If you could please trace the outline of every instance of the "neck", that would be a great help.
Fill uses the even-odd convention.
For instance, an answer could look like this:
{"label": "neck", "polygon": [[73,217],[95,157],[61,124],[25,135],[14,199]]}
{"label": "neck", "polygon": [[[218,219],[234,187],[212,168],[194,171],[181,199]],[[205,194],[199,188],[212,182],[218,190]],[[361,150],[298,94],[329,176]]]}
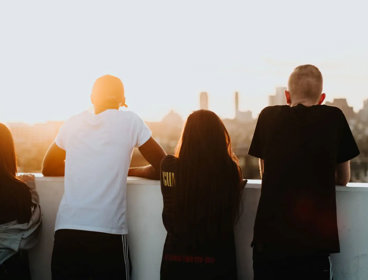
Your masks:
{"label": "neck", "polygon": [[316,105],[318,105],[318,102],[314,102],[310,100],[304,99],[305,100],[300,100],[292,101],[290,105],[290,107],[292,107],[296,106],[300,104],[304,106],[308,107]]}
{"label": "neck", "polygon": [[118,110],[119,108],[119,106],[107,107],[94,106],[94,113],[97,114],[101,113],[107,110],[112,109]]}

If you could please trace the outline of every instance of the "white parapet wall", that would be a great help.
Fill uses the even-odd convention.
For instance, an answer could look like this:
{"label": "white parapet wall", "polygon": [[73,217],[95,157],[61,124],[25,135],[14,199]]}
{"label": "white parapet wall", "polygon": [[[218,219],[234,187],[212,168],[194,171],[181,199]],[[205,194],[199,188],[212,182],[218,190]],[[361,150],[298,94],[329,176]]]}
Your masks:
{"label": "white parapet wall", "polygon": [[[133,280],[158,280],[163,246],[166,234],[161,218],[162,208],[162,198],[158,181],[133,178],[128,178],[128,216],[130,253],[133,270],[132,276]],[[352,184],[347,187],[337,187],[337,197],[338,219],[341,253],[332,255],[331,258],[335,280],[357,280],[368,279],[368,184]],[[37,246],[31,250],[29,254],[32,280],[46,280],[51,279],[51,258],[53,243],[54,223],[58,206],[63,193],[64,181],[62,177],[48,177],[36,176],[36,184],[40,197],[43,216],[43,222],[40,240]],[[260,193],[260,181],[250,179],[242,196],[242,213],[236,228],[236,237],[238,272],[238,279],[246,280],[253,279],[252,266],[252,251],[250,245],[253,233],[253,226]]]}

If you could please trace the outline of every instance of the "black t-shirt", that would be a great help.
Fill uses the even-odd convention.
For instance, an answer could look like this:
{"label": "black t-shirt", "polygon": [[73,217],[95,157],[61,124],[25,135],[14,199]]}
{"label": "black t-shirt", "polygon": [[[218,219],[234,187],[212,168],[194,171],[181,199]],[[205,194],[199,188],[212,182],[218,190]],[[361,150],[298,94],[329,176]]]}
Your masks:
{"label": "black t-shirt", "polygon": [[264,160],[264,172],[262,180],[261,196],[258,207],[254,229],[254,244],[264,252],[292,254],[326,253],[339,252],[339,247],[336,214],[335,179],[335,169],[338,164],[349,160],[358,155],[359,151],[343,113],[338,108],[322,105],[317,105],[309,107],[298,105],[294,107],[284,106],[266,107],[260,114],[250,148],[249,154]]}
{"label": "black t-shirt", "polygon": [[175,218],[175,193],[177,186],[175,180],[178,159],[173,156],[166,156],[161,163],[161,190],[163,197],[163,223],[166,229],[167,233],[163,252],[161,268],[161,279],[236,279],[236,263],[235,250],[234,231],[230,232],[224,237],[215,240],[198,242],[194,242],[188,238],[189,232],[197,229],[195,228],[186,228],[183,232],[183,227],[180,220]]}
{"label": "black t-shirt", "polygon": [[3,178],[0,177],[0,224],[10,222],[16,220],[20,223],[24,223],[28,222],[31,216],[31,209],[32,205],[30,189],[26,184],[20,181],[15,179]]}

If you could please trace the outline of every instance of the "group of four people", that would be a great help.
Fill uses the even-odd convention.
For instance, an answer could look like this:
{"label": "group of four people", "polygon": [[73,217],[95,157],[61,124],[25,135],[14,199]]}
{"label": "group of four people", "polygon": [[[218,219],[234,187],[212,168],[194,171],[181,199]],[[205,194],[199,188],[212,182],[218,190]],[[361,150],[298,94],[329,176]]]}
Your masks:
{"label": "group of four people", "polygon": [[[141,119],[133,112],[118,110],[122,106],[126,106],[123,85],[117,77],[106,75],[96,80],[91,95],[94,112],[86,111],[67,120],[63,125],[45,157],[42,171],[45,176],[65,176],[65,190],[57,213],[52,261],[52,279],[129,279],[131,270],[128,253],[126,191],[127,175],[161,180],[161,190],[163,197],[163,221],[167,234],[162,256],[161,279],[236,279],[241,260],[236,260],[236,250],[234,237],[234,226],[240,216],[242,190],[245,184],[237,159],[232,150],[230,137],[223,123],[215,113],[207,110],[196,111],[188,117],[175,155],[168,155],[151,136],[151,132]],[[262,179],[262,189],[254,227],[253,252],[254,279],[330,279],[329,254],[339,251],[336,211],[335,184],[346,185],[350,178],[350,159],[357,156],[359,152],[344,115],[335,107],[320,105],[326,96],[322,92],[322,75],[314,65],[303,65],[296,68],[289,78],[288,89],[285,93],[288,105],[267,107],[260,114],[248,154],[260,158],[260,168]],[[15,179],[15,171],[8,172],[4,163],[1,167],[1,193],[12,192],[14,184],[23,185]],[[150,164],[144,167],[129,168],[133,147],[137,147]],[[4,223],[16,218],[19,223],[28,221],[29,212],[27,217],[20,215],[0,220]],[[0,217],[4,216],[5,211],[1,205]],[[30,207],[23,203],[19,209]]]}

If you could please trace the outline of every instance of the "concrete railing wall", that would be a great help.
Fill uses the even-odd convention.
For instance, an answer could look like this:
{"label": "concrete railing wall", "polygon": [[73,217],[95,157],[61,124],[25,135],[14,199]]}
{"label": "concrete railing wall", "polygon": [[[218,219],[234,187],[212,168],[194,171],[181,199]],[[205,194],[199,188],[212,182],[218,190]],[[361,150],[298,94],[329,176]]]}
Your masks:
{"label": "concrete railing wall", "polygon": [[[133,280],[158,280],[163,246],[166,232],[163,226],[161,217],[162,209],[162,198],[158,181],[128,178],[128,216],[130,253],[133,269]],[[341,253],[331,256],[335,280],[355,280],[368,279],[368,184],[352,184],[348,187],[337,187],[337,196],[338,218]],[[31,250],[29,254],[32,278],[34,280],[46,280],[51,279],[50,263],[53,244],[54,223],[58,206],[63,192],[63,177],[42,177],[38,176],[35,181],[40,196],[43,215],[43,222],[40,241],[36,247]],[[250,245],[252,238],[255,215],[260,194],[260,182],[255,180],[249,180],[242,198],[243,210],[236,231],[237,260],[238,264],[238,279],[252,279],[252,253]]]}

